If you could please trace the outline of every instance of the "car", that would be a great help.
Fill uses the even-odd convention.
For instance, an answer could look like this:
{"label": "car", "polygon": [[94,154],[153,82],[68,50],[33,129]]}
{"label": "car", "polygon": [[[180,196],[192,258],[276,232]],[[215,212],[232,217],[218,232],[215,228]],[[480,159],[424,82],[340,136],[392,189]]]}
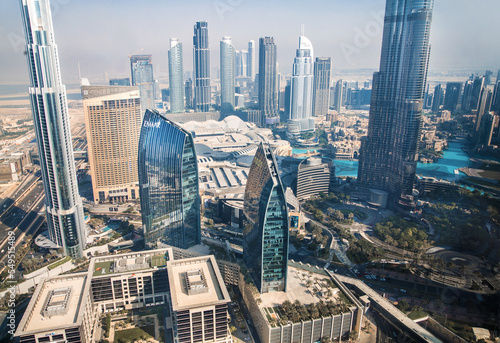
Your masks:
{"label": "car", "polygon": [[408,292],[404,289],[400,289],[401,292],[405,293]]}
{"label": "car", "polygon": [[247,341],[251,339],[250,337],[245,337],[244,340]]}

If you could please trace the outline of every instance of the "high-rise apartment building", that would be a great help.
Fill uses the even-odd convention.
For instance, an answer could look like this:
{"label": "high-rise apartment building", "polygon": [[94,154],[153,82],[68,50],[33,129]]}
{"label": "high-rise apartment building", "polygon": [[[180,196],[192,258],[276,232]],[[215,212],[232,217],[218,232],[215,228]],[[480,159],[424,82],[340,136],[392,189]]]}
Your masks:
{"label": "high-rise apartment building", "polygon": [[313,99],[313,108],[312,112],[313,116],[326,116],[328,112],[329,104],[330,86],[331,64],[331,58],[327,57],[317,57],[314,64],[314,76]]}
{"label": "high-rise apartment building", "polygon": [[46,217],[50,240],[64,249],[65,254],[77,258],[82,257],[86,239],[86,228],[83,215],[83,207],[78,191],[66,94],[66,89],[61,80],[57,48],[54,38],[50,5],[48,0],[21,0],[21,9],[26,42],[26,50],[30,79],[29,95],[31,104],[45,195]]}
{"label": "high-rise apartment building", "polygon": [[289,120],[287,124],[287,134],[297,136],[304,132],[314,131],[315,127],[314,122],[314,118],[312,118],[312,110],[314,71],[313,57],[314,59],[313,47],[309,39],[304,36],[299,36],[299,47],[296,51],[296,56],[294,60],[291,81],[291,99]]}
{"label": "high-rise apartment building", "polygon": [[247,77],[250,77],[253,82],[255,80],[256,68],[255,42],[254,40],[250,40],[248,44],[248,48],[247,69]]}
{"label": "high-rise apartment building", "polygon": [[190,133],[186,131],[154,110],[147,110],[145,114],[140,135],[138,162],[139,190],[141,201],[141,209],[145,243],[148,248],[155,248],[159,242],[182,248],[187,248],[200,243],[201,237],[200,214],[200,203],[197,161],[193,139]]}
{"label": "high-rise apartment building", "polygon": [[82,86],[83,107],[84,111],[88,146],[88,155],[91,173],[93,193],[95,203],[120,202],[137,199],[138,194],[137,154],[139,137],[142,121],[142,117],[140,101],[140,93],[137,87],[115,86]]}
{"label": "high-rise apartment building", "polygon": [[448,82],[446,86],[446,90],[444,102],[444,109],[449,111],[454,112],[457,110],[461,93],[462,83],[460,82]]}
{"label": "high-rise apartment building", "polygon": [[153,70],[152,59],[152,55],[133,55],[130,57],[131,69],[131,76],[132,86],[136,86],[139,88],[141,99],[141,109],[143,113],[147,109],[154,109],[154,98],[155,100],[154,91],[155,91],[154,86]]}
{"label": "high-rise apartment building", "polygon": [[362,143],[358,174],[358,181],[361,186],[386,191],[403,206],[409,204],[415,179],[418,143],[422,119],[421,117],[430,50],[429,41],[433,4],[433,0],[387,0],[386,5],[380,68],[374,75],[369,121],[368,135]]}
{"label": "high-rise apartment building", "polygon": [[182,113],[185,111],[184,104],[184,94],[183,71],[183,56],[182,43],[180,43],[178,39],[174,38],[170,38],[170,48],[168,52],[169,72],[170,103],[170,112],[175,113]]}
{"label": "high-rise apartment building", "polygon": [[243,234],[243,258],[246,265],[249,270],[259,292],[264,293],[276,291],[286,291],[287,279],[288,249],[288,237],[289,225],[287,205],[284,191],[279,174],[276,160],[270,149],[266,147],[261,143],[256,153],[248,175],[244,200],[244,211],[246,222]]}
{"label": "high-rise apartment building", "polygon": [[193,48],[194,55],[193,59],[194,67],[194,109],[198,112],[208,112],[210,108],[211,102],[210,67],[210,52],[209,48],[208,25],[207,21],[198,21],[194,26]]}
{"label": "high-rise apartment building", "polygon": [[235,51],[231,41],[231,37],[224,36],[220,43],[220,62],[221,84],[221,111],[224,113],[230,113],[234,110],[235,104]]}
{"label": "high-rise apartment building", "polygon": [[279,123],[279,105],[278,100],[279,83],[277,69],[277,47],[272,36],[259,39],[259,83],[258,90],[259,108],[263,113],[263,124],[268,124],[270,125]]}

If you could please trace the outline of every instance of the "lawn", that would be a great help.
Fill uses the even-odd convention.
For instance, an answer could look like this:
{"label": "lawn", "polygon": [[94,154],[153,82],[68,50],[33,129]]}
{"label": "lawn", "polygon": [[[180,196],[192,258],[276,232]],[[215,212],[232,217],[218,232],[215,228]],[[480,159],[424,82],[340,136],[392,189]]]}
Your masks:
{"label": "lawn", "polygon": [[66,256],[66,257],[52,264],[51,263],[48,267],[47,266],[48,270],[52,270],[65,263],[71,260],[71,258],[70,256]]}
{"label": "lawn", "polygon": [[110,270],[112,263],[111,261],[104,261],[106,262],[101,262],[95,263],[95,269],[93,273],[93,276],[105,275],[110,273]]}
{"label": "lawn", "polygon": [[146,338],[154,337],[154,325],[149,325],[151,326],[146,326],[138,328],[134,328],[130,329],[115,331],[114,338],[114,343],[130,342],[134,342],[138,340],[142,337],[148,339]]}
{"label": "lawn", "polygon": [[164,255],[154,255],[151,259],[151,267],[162,267],[166,265],[166,260]]}

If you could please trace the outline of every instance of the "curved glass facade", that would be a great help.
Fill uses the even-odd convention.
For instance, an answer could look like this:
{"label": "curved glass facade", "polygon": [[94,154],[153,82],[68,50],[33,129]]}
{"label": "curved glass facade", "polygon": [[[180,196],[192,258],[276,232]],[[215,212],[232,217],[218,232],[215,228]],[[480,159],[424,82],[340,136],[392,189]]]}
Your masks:
{"label": "curved glass facade", "polygon": [[201,238],[200,215],[200,203],[197,161],[192,136],[187,132],[155,111],[147,110],[145,114],[140,136],[138,158],[139,188],[145,243],[148,248],[154,248],[160,242],[181,248],[186,248],[200,243]]}
{"label": "curved glass facade", "polygon": [[276,291],[286,291],[288,252],[288,233],[289,227],[287,206],[284,191],[278,172],[276,161],[270,150],[261,144],[256,153],[250,169],[245,190],[244,213],[246,218],[243,242],[243,255],[244,261],[251,274],[258,289],[261,293]]}

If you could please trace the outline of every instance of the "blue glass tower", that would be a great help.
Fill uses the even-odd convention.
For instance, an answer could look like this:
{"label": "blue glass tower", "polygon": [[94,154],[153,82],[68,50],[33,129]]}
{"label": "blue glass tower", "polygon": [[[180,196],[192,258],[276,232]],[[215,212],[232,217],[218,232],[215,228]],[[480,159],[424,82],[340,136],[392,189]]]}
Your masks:
{"label": "blue glass tower", "polygon": [[272,152],[261,143],[256,153],[250,169],[245,190],[244,212],[246,219],[243,242],[243,255],[244,261],[258,289],[262,293],[277,291],[286,291],[289,231],[288,213],[284,190],[278,172],[277,164]]}
{"label": "blue glass tower", "polygon": [[433,0],[387,0],[386,5],[380,66],[379,71],[374,74],[370,111],[368,133],[366,140],[362,142],[358,173],[358,183],[363,187],[383,190],[388,192],[395,203],[404,206],[411,205],[418,155],[418,143],[422,121],[422,113],[430,50],[429,40],[433,6]]}
{"label": "blue glass tower", "polygon": [[49,0],[21,0],[20,2],[26,40],[26,51],[30,75],[30,83],[29,94],[30,98],[45,194],[46,217],[50,239],[64,250],[66,255],[76,258],[82,257],[86,238],[86,228],[83,216],[83,207],[78,192],[65,86],[62,84],[57,49],[54,38]]}
{"label": "blue glass tower", "polygon": [[171,108],[171,113],[181,113],[185,111],[184,104],[184,94],[183,71],[183,58],[182,43],[180,43],[178,39],[174,38],[170,38],[170,50],[168,51],[169,73],[170,100]]}
{"label": "blue glass tower", "polygon": [[182,248],[187,248],[200,243],[201,238],[200,215],[200,203],[197,162],[194,144],[191,134],[161,115],[155,110],[146,110],[140,135],[138,158],[139,188],[145,243],[148,248],[155,248],[159,242]]}
{"label": "blue glass tower", "polygon": [[138,86],[140,92],[141,100],[141,109],[143,113],[147,109],[154,109],[154,81],[153,74],[152,55],[134,55],[130,57],[131,69],[131,78],[132,86]]}

